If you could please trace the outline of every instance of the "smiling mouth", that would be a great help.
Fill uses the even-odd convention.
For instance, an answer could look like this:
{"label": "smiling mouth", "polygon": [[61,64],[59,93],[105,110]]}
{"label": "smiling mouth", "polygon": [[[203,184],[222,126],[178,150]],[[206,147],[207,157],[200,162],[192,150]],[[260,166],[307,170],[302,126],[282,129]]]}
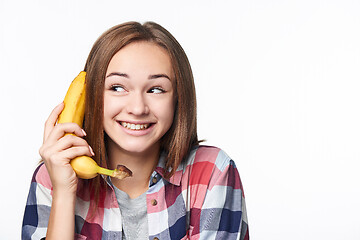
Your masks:
{"label": "smiling mouth", "polygon": [[148,123],[144,124],[136,124],[124,122],[120,122],[121,125],[125,128],[132,130],[144,130],[148,128],[150,127],[148,126],[152,125]]}

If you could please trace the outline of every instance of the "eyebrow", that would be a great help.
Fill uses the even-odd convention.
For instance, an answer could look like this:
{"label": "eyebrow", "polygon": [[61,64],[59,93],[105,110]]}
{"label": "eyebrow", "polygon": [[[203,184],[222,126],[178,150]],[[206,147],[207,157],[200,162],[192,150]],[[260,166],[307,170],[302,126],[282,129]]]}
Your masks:
{"label": "eyebrow", "polygon": [[[153,74],[148,77],[149,80],[160,78],[166,78],[171,81],[170,77],[168,75],[164,74]],[[113,76],[118,76],[122,77],[129,78],[129,75],[125,73],[117,72],[113,72],[109,74],[105,77],[107,78]]]}
{"label": "eyebrow", "polygon": [[127,74],[118,72],[113,72],[109,74],[105,77],[107,78],[113,76],[118,76],[122,77],[129,78],[129,76]]}
{"label": "eyebrow", "polygon": [[155,75],[150,75],[149,78],[150,79],[165,78],[166,78],[171,81],[170,77],[165,74],[153,74]]}

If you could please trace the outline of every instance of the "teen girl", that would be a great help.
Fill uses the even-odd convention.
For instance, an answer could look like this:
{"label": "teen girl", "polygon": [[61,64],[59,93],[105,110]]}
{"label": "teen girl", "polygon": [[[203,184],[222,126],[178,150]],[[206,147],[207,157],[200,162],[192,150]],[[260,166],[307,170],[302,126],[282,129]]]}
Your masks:
{"label": "teen girl", "polygon": [[[196,102],[194,82],[190,65],[185,52],[173,36],[161,26],[152,22],[142,24],[135,22],[129,22],[114,27],[105,32],[95,43],[90,53],[85,66],[87,86],[87,94],[84,124],[84,129],[73,123],[56,124],[57,119],[63,108],[63,102],[53,110],[45,124],[44,141],[39,151],[43,161],[35,171],[32,181],[23,220],[22,239],[31,239],[135,239],[249,239],[247,220],[243,189],[237,169],[233,161],[220,148],[199,145],[196,123]],[[124,165],[132,171],[133,176],[120,180],[113,178],[99,176],[90,180],[78,179],[69,163],[71,159],[83,155],[91,156],[99,165],[113,169],[120,164]],[[76,135],[64,135],[72,132]]]}

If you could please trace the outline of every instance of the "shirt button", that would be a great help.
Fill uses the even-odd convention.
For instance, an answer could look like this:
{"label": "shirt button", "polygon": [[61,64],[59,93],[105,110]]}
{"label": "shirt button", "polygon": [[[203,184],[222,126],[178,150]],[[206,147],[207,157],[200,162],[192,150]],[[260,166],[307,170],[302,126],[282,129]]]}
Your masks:
{"label": "shirt button", "polygon": [[152,180],[152,181],[154,184],[157,183],[157,178],[154,177]]}
{"label": "shirt button", "polygon": [[[157,200],[156,199],[152,199],[151,202],[152,205],[155,206],[157,205]],[[155,239],[155,238],[154,237],[154,239]]]}

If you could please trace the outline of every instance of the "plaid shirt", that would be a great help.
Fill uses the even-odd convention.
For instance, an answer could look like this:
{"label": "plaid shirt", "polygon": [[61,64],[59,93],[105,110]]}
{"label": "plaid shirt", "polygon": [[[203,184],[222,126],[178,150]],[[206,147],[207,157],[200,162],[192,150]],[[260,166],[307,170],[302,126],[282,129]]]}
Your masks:
{"label": "plaid shirt", "polygon": [[[160,157],[158,165],[151,177],[146,199],[147,203],[149,239],[236,239],[245,240],[249,239],[247,219],[243,189],[239,174],[233,161],[220,148],[205,146],[200,146],[191,151],[188,157],[178,168],[174,175],[169,180],[163,179],[164,169],[164,154]],[[75,211],[75,239],[122,239],[122,229],[121,214],[113,188],[104,188],[100,193],[100,203],[95,213],[90,210],[95,203],[88,189],[86,180],[80,180],[78,190]],[[31,184],[23,221],[22,234],[22,239],[42,239],[46,234],[52,199],[52,185],[46,167],[43,163],[35,171]]]}

